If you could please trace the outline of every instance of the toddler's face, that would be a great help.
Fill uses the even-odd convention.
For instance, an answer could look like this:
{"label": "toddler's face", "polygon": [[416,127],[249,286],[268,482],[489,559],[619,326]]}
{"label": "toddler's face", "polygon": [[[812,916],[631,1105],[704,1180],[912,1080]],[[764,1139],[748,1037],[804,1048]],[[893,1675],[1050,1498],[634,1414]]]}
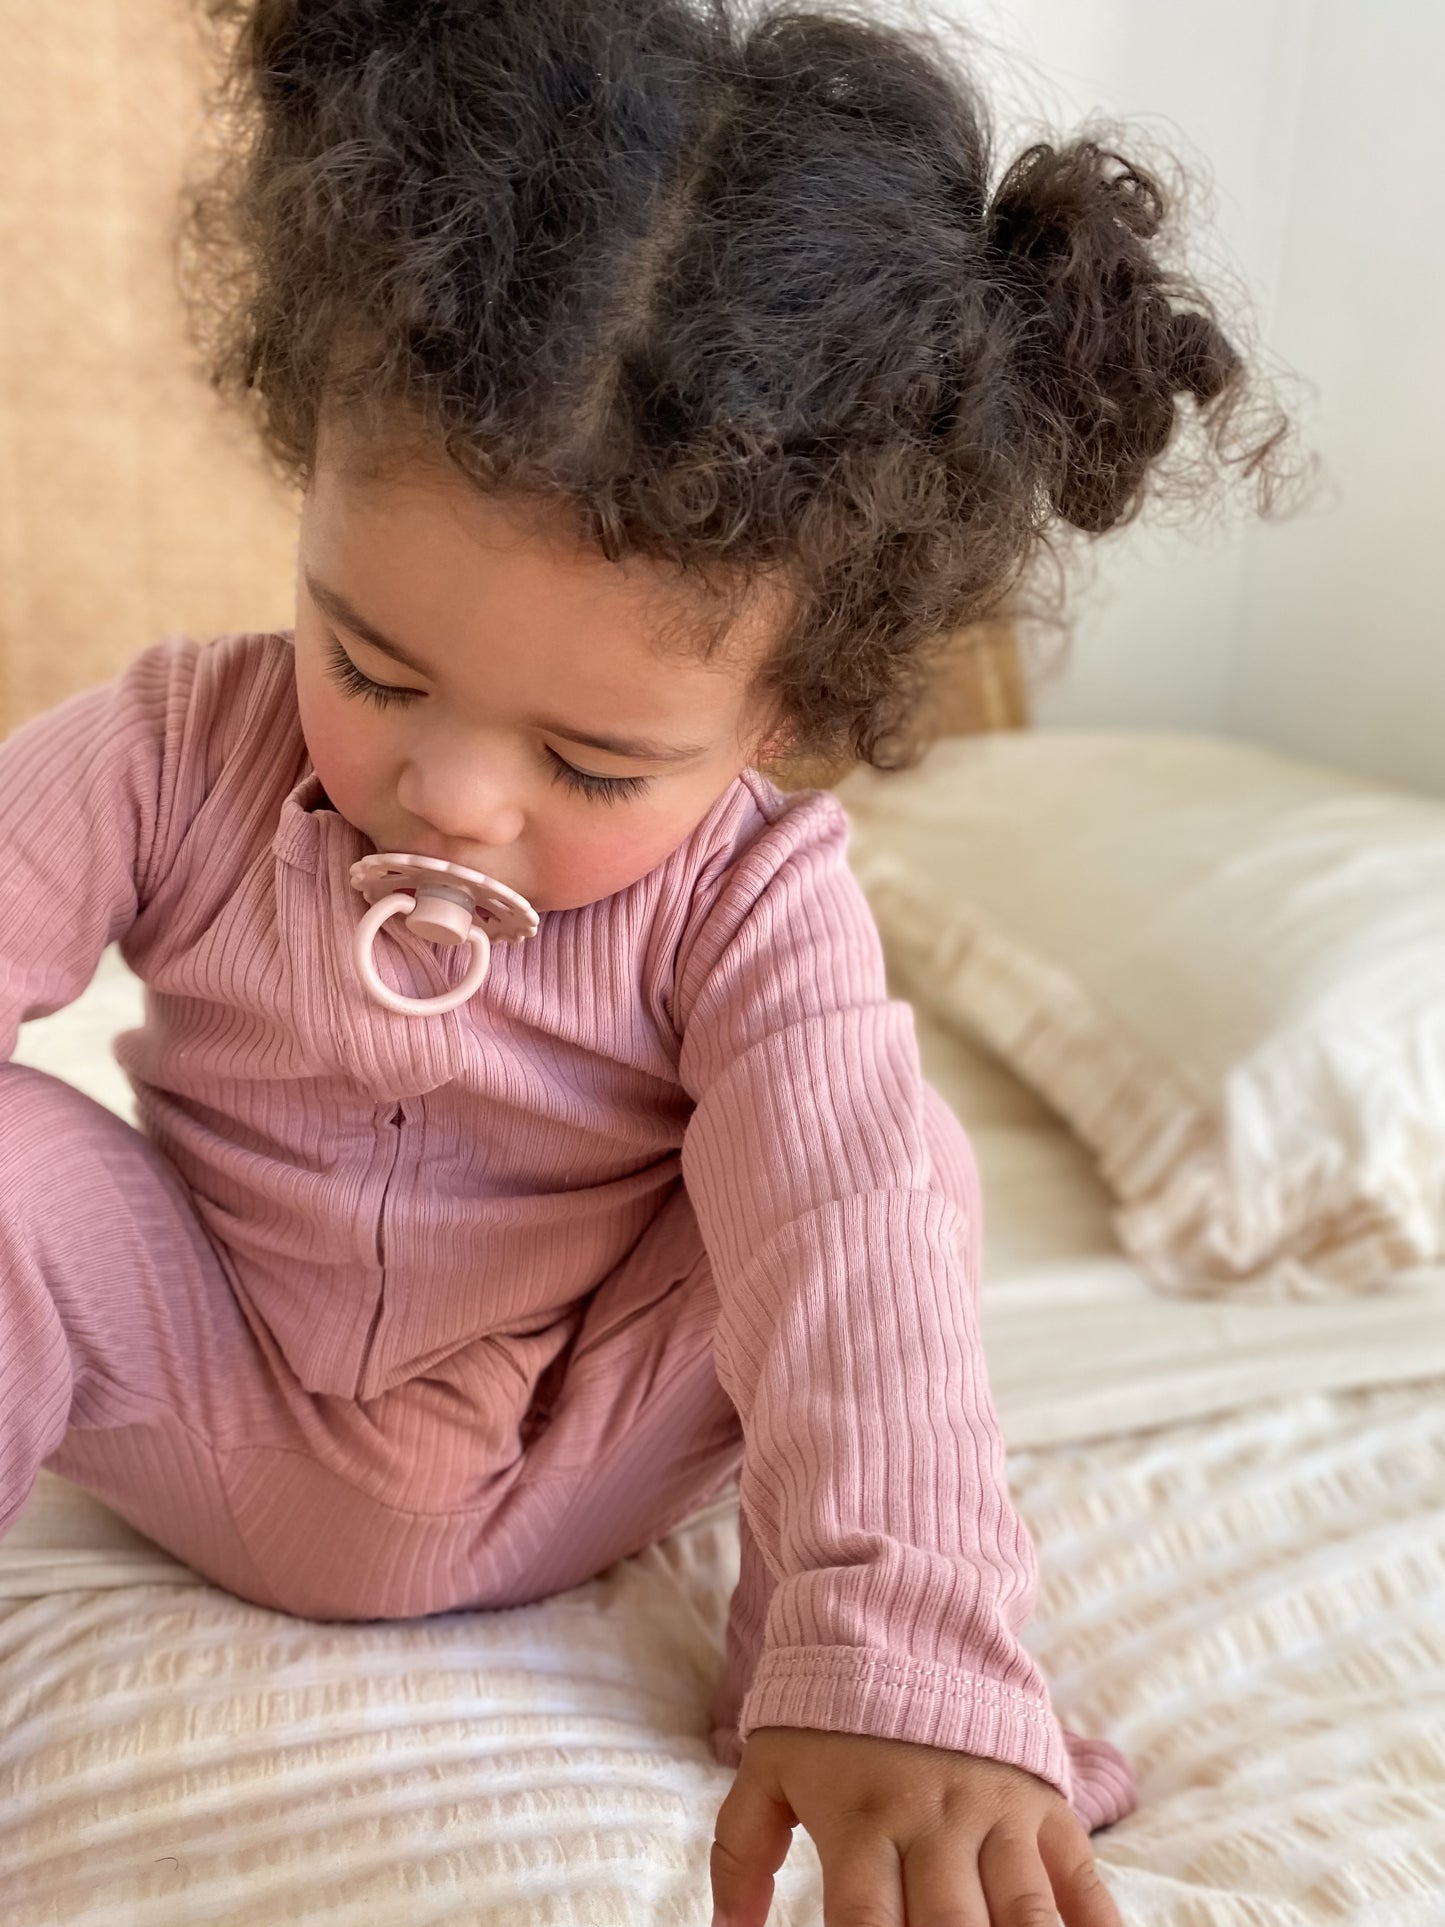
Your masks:
{"label": "toddler's face", "polygon": [[[415,469],[394,483],[359,482],[334,458],[339,445],[322,437],[313,483],[302,503],[294,648],[300,721],[313,763],[330,802],[380,849],[430,855],[478,869],[522,893],[539,912],[581,906],[627,887],[672,854],[741,770],[761,753],[759,719],[746,703],[749,680],[776,632],[780,604],[759,597],[709,664],[654,651],[648,639],[691,608],[674,581],[651,563],[611,563],[532,511],[479,498],[460,478]],[[648,752],[587,743],[588,736],[647,740]]]}

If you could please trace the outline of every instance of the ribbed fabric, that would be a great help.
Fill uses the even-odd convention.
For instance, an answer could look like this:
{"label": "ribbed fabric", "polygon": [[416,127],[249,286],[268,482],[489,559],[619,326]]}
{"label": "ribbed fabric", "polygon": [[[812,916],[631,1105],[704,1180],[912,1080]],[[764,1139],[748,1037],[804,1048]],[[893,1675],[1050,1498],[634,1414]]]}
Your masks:
{"label": "ribbed fabric", "polygon": [[[0,1062],[13,1051],[17,1025],[76,999],[112,940],[146,986],[146,1022],[116,1040],[144,1134],[177,1171],[253,1328],[322,1410],[349,1412],[479,1350],[501,1364],[468,1416],[481,1440],[515,1427],[549,1365],[566,1366],[582,1307],[669,1213],[668,1277],[705,1255],[717,1290],[712,1363],[742,1426],[742,1566],[712,1744],[727,1760],[754,1726],[799,1724],[914,1740],[1019,1764],[1053,1785],[1095,1826],[1135,1805],[1132,1771],[1114,1747],[1063,1729],[1020,1633],[1037,1596],[1035,1549],[1011,1502],[977,1328],[979,1216],[976,1173],[963,1131],[921,1076],[909,1006],[888,997],[877,930],[845,857],[848,818],[828,791],[786,795],[748,769],[673,854],[630,888],[578,909],[543,914],[534,939],[495,946],[483,989],[462,1009],[417,1019],[374,1004],[354,971],[350,940],[365,906],[348,875],[371,842],[329,806],[309,761],[297,716],[289,632],[159,642],[115,680],[33,721],[0,747]],[[405,994],[428,997],[457,978],[465,960],[419,941],[393,919],[377,942],[378,968]],[[0,1357],[0,1412],[33,1396],[34,1332]],[[684,1451],[685,1412],[664,1431]]]}

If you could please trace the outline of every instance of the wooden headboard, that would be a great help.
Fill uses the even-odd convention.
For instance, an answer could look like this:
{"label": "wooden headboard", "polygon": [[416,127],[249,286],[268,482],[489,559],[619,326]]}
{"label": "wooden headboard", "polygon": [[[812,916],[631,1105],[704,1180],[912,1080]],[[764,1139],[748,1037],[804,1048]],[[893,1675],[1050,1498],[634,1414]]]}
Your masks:
{"label": "wooden headboard", "polygon": [[[293,621],[297,504],[263,469],[242,425],[221,412],[190,359],[170,254],[178,185],[202,145],[205,74],[195,10],[175,0],[65,0],[64,6],[0,0],[0,43],[6,50],[6,106],[0,118],[0,230],[7,242],[0,292],[0,735],[76,691],[110,678],[140,650],[172,631],[203,637],[241,628],[285,628]],[[1003,626],[963,637],[939,688],[941,732],[1016,725],[1025,719],[1013,637]],[[843,773],[798,769],[787,773],[788,785],[835,780]]]}
{"label": "wooden headboard", "polygon": [[242,628],[286,628],[294,618],[295,504],[265,472],[241,429],[221,412],[190,359],[170,254],[178,188],[203,137],[204,48],[191,0],[65,0],[62,6],[0,0],[6,102],[0,116],[0,233],[5,237],[0,289],[0,732],[118,670],[169,631],[208,636]]}

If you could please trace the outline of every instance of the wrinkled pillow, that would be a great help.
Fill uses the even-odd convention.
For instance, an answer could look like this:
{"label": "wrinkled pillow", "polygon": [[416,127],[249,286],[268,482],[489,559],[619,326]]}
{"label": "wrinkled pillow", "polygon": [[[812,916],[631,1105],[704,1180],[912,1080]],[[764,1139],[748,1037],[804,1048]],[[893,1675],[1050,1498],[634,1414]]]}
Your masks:
{"label": "wrinkled pillow", "polygon": [[870,901],[900,993],[990,1049],[1059,1114],[1091,1151],[1114,1198],[1116,1236],[1161,1292],[1314,1299],[1377,1290],[1396,1271],[1445,1259],[1445,804],[1316,767],[1246,743],[1176,732],[1081,730],[1020,731],[939,741],[914,771],[855,770],[835,790],[851,820],[850,861]]}

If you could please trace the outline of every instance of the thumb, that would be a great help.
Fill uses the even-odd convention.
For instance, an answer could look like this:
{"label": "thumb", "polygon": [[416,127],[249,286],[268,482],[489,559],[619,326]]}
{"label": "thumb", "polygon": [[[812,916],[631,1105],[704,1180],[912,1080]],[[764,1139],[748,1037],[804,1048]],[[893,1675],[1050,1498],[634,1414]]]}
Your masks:
{"label": "thumb", "polygon": [[797,1819],[773,1776],[762,1766],[750,1767],[746,1745],[732,1787],[718,1811],[710,1857],[710,1874],[715,1912],[713,1927],[765,1927],[774,1891],[773,1875],[787,1857]]}

